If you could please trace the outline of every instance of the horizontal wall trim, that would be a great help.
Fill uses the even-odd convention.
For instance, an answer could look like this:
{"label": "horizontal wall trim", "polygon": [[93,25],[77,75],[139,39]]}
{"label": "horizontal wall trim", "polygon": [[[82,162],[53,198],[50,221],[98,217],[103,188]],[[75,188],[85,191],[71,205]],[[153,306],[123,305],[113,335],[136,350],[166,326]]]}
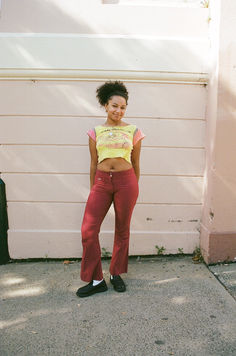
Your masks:
{"label": "horizontal wall trim", "polygon": [[[8,201],[8,203],[13,205],[16,203],[17,205],[22,203],[31,204],[39,203],[46,204],[65,204],[63,203],[75,205],[79,204],[86,205],[86,202],[77,202],[61,201],[63,202],[57,201],[22,201],[10,200],[12,201]],[[186,207],[190,205],[196,206],[200,206],[203,204],[199,203],[151,203],[137,202],[136,205],[145,205],[154,206],[158,205],[165,206],[169,206],[169,205],[178,207],[181,206],[186,206]]]}
{"label": "horizontal wall trim", "polygon": [[[47,147],[59,147],[63,146],[68,147],[88,147],[88,144],[78,144],[58,143],[51,143],[53,144],[47,143],[12,143],[6,142],[8,143],[1,143],[1,147],[10,146],[23,146],[42,147],[40,146]],[[186,146],[176,146],[152,145],[148,145],[142,144],[143,149],[144,148],[165,149],[180,149],[199,150],[203,150],[206,148],[203,146],[196,147]]]}
{"label": "horizontal wall trim", "polygon": [[[44,172],[40,171],[36,172],[25,171],[21,172],[11,172],[3,171],[0,173],[11,175],[11,174],[16,175],[14,174],[23,175],[25,174],[30,175],[53,175],[51,176],[60,175],[58,176],[62,175],[85,176],[89,176],[89,173],[85,173],[69,172]],[[200,174],[199,175],[195,174],[140,174],[140,177],[191,177],[189,178],[198,177],[202,178],[205,176]]]}
{"label": "horizontal wall trim", "polygon": [[199,83],[204,83],[208,81],[209,64],[208,60],[210,43],[208,39],[197,39],[165,37],[114,35],[110,35],[47,34],[13,34],[4,33],[0,38],[1,55],[0,60],[0,78],[24,79],[28,78],[42,80],[57,80],[96,80],[118,79],[134,81],[148,81]]}
{"label": "horizontal wall trim", "polygon": [[[58,201],[48,200],[40,200],[42,201],[36,200],[14,200],[10,199],[9,201],[8,199],[8,203],[43,203],[62,204],[60,203],[67,204],[86,204],[86,202],[84,201],[64,201],[56,200]],[[145,202],[137,202],[136,205],[143,205],[154,206],[158,205],[163,206],[202,206],[202,203],[181,203],[177,202],[169,203],[165,202],[161,203]]]}
{"label": "horizontal wall trim", "polygon": [[[192,235],[199,235],[199,232],[197,231],[188,230],[184,231],[160,230],[149,231],[143,230],[130,230],[130,233],[138,235],[143,234],[151,235],[162,234],[169,234],[180,235],[185,234]],[[68,229],[9,229],[8,231],[13,233],[20,232],[28,232],[26,233],[33,232],[41,232],[46,233],[50,232],[55,233],[76,233],[80,234],[81,230],[80,229],[76,230]],[[101,230],[101,232],[99,233],[106,234],[113,234],[115,230]]]}
{"label": "horizontal wall trim", "polygon": [[[25,171],[21,172],[15,172],[2,171],[3,174],[17,174],[22,175],[20,174],[35,175],[48,175],[52,176],[59,175],[89,175],[86,173],[78,173],[58,172],[29,172]],[[158,174],[143,174],[139,176],[151,177],[149,176],[156,177],[184,177],[189,178],[187,177],[194,178],[202,178],[205,176],[203,175],[190,175],[184,174],[186,175],[176,174],[164,174],[166,175]]]}
{"label": "horizontal wall trim", "polygon": [[[32,116],[35,118],[51,118],[55,119],[62,118],[71,118],[84,119],[91,118],[91,115],[69,115],[71,114],[65,115],[45,115],[35,114],[31,115],[27,114],[1,114],[0,112],[0,117],[7,118],[5,117],[12,118],[32,118]],[[204,121],[205,123],[206,119],[204,118],[195,118],[191,117],[187,118],[169,117],[156,117],[148,116],[138,117],[129,115],[125,115],[126,119],[144,120],[148,119],[149,120],[155,120],[159,121],[161,120],[168,121],[172,120],[187,121]],[[103,119],[104,121],[104,116],[93,115],[93,118],[99,119]]]}
{"label": "horizontal wall trim", "polygon": [[115,70],[111,71],[101,70],[86,70],[46,69],[4,69],[0,68],[0,80],[28,80],[26,79],[35,80],[55,80],[88,81],[101,80],[105,81],[109,79],[116,79],[128,81],[149,82],[181,83],[192,84],[207,84],[209,79],[208,73],[185,73],[153,71],[121,71]]}
{"label": "horizontal wall trim", "polygon": [[150,39],[170,41],[176,40],[180,41],[184,41],[188,42],[191,39],[191,42],[201,42],[209,43],[209,39],[202,37],[192,37],[190,38],[185,36],[161,36],[157,35],[133,34],[117,34],[105,33],[101,34],[97,33],[59,33],[53,32],[55,33],[49,32],[21,32],[17,33],[5,32],[0,33],[0,38],[89,38],[93,39],[96,38],[100,38],[135,39]]}

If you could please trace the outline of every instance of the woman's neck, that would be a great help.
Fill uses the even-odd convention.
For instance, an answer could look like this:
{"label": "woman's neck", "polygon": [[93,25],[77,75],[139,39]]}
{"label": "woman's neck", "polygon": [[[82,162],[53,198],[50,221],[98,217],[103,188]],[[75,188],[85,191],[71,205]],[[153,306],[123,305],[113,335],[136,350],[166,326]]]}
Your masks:
{"label": "woman's neck", "polygon": [[126,126],[129,125],[123,122],[114,123],[110,123],[106,121],[102,126],[112,127],[121,126]]}

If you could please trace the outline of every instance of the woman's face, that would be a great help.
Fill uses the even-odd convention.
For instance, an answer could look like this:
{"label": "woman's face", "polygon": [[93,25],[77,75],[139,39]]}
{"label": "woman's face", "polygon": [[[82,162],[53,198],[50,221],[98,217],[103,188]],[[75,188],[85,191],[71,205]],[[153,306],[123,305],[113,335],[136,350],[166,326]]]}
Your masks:
{"label": "woman's face", "polygon": [[126,103],[126,99],[123,97],[114,95],[114,96],[111,97],[108,102],[105,106],[105,108],[107,112],[107,118],[111,121],[115,123],[119,122],[123,117],[125,113],[127,105]]}

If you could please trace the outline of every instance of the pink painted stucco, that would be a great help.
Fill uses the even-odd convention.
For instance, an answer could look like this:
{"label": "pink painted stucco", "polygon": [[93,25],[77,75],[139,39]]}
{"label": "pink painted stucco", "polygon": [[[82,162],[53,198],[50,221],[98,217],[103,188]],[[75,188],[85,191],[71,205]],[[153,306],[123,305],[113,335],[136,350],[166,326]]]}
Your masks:
{"label": "pink painted stucco", "polygon": [[205,186],[201,234],[200,242],[203,255],[207,263],[214,263],[225,259],[230,260],[234,260],[235,256],[236,240],[236,221],[235,217],[236,205],[236,167],[235,163],[236,149],[236,47],[235,37],[236,25],[235,19],[236,3],[232,0],[216,0],[211,3],[211,23],[210,27],[211,45],[211,67],[210,78],[208,88],[208,97],[206,117],[207,121]]}

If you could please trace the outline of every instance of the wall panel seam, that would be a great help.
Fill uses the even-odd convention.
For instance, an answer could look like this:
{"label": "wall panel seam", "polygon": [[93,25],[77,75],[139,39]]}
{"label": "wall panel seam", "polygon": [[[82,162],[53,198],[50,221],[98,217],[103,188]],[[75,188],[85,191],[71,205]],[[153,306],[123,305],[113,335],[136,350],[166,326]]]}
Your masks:
{"label": "wall panel seam", "polygon": [[[8,202],[11,203],[45,203],[62,204],[60,203],[67,204],[86,204],[86,201],[55,201],[49,200],[47,201],[43,200],[39,201],[35,200],[34,201],[26,200],[13,200],[9,199]],[[198,203],[177,203],[179,202],[169,203],[164,202],[162,203],[149,203],[137,202],[136,205],[148,205],[159,206],[157,205],[164,206],[162,205],[169,206],[197,206],[201,207],[202,206],[202,202]]]}
{"label": "wall panel seam", "polygon": [[[75,172],[26,172],[28,171],[21,172],[17,172],[3,171],[2,169],[1,173],[3,174],[7,174],[12,175],[10,174],[29,175],[72,175],[84,175],[89,176],[89,173]],[[190,175],[184,174],[186,175],[176,174],[141,174],[140,177],[175,177],[198,178],[198,177],[203,178],[204,176],[203,174],[199,175]]]}
{"label": "wall panel seam", "polygon": [[[54,119],[61,118],[79,118],[77,119],[85,118],[96,119],[96,118],[105,120],[105,115],[103,116],[89,115],[51,115],[29,114],[1,114],[0,112],[0,118],[3,117],[16,118],[20,117],[21,118],[29,118],[29,116],[33,120],[37,118],[56,118]],[[132,116],[127,115],[123,118],[127,119],[144,120],[165,120],[163,121],[169,120],[190,121],[206,121],[206,119],[204,118],[178,118],[168,117],[164,118],[164,117],[143,116],[142,117]]]}
{"label": "wall panel seam", "polygon": [[[88,144],[74,144],[56,143],[51,143],[53,144],[47,143],[12,143],[6,142],[8,143],[0,142],[0,147],[13,146],[21,146],[42,147],[88,147]],[[178,149],[201,150],[205,150],[205,146],[197,146],[193,147],[187,146],[169,146],[161,145],[163,146],[155,145],[148,145],[142,144],[142,148],[147,149],[173,149]]]}

